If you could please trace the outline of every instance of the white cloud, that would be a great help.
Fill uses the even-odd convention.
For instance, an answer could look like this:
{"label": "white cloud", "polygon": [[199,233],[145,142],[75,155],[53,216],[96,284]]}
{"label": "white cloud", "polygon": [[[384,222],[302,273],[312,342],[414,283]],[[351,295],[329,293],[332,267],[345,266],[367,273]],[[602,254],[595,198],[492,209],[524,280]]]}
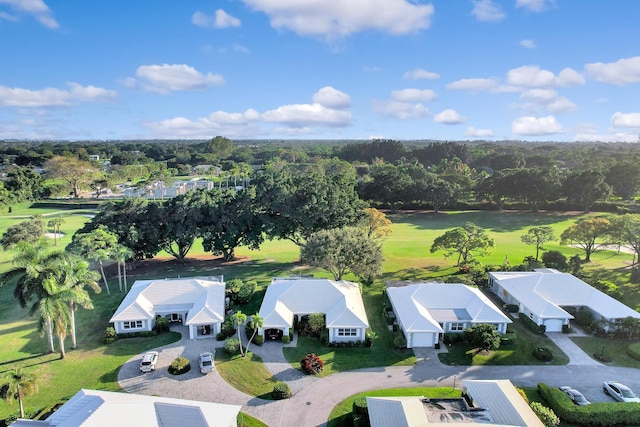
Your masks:
{"label": "white cloud", "polygon": [[231,27],[237,27],[241,26],[241,21],[238,19],[228,14],[222,9],[217,9],[214,16],[209,16],[199,11],[195,12],[192,16],[192,23],[195,25],[210,28],[215,28],[219,29]]}
{"label": "white cloud", "polygon": [[423,90],[412,88],[402,89],[404,90],[391,91],[391,98],[396,101],[403,102],[428,102],[437,99],[437,95],[435,91],[428,89]]}
{"label": "white cloud", "polygon": [[555,0],[516,0],[516,7],[521,7],[529,10],[535,12],[541,12],[546,10],[551,6],[555,5]]}
{"label": "white cloud", "polygon": [[14,22],[18,21],[17,17],[16,17],[5,12],[0,12],[0,19],[2,19],[10,21],[14,21]]}
{"label": "white cloud", "polygon": [[434,121],[438,123],[450,125],[460,124],[466,122],[467,118],[460,116],[458,112],[452,109],[446,109],[434,116]]}
{"label": "white cloud", "polygon": [[606,134],[592,133],[588,132],[586,133],[579,133],[574,137],[574,141],[587,142],[624,142],[631,143],[638,142],[638,135],[629,133],[621,132]]}
{"label": "white cloud", "polygon": [[213,135],[218,135],[223,134],[230,137],[249,137],[259,135],[261,132],[257,124],[260,118],[260,114],[251,108],[242,113],[230,113],[222,111],[217,111],[212,113],[208,116],[192,120],[182,117],[178,117],[156,122],[143,122],[142,125],[146,128],[151,130],[157,136],[163,138],[209,138]]}
{"label": "white cloud", "polygon": [[311,126],[334,127],[345,127],[351,125],[352,121],[351,113],[347,111],[331,109],[319,104],[316,103],[312,104],[293,104],[281,106],[273,110],[268,111],[262,114],[263,121],[281,123],[296,128],[301,128]]}
{"label": "white cloud", "polygon": [[474,7],[472,13],[478,21],[489,22],[494,22],[499,21],[505,18],[506,16],[502,11],[501,5],[493,2],[490,0],[474,0]]}
{"label": "white cloud", "polygon": [[565,97],[559,96],[556,91],[549,89],[531,89],[522,93],[520,97],[521,100],[525,101],[523,108],[537,111],[537,107],[543,107],[553,113],[562,113],[577,110],[577,106]]}
{"label": "white cloud", "polygon": [[116,92],[114,91],[89,85],[85,86],[75,83],[68,83],[69,89],[47,88],[40,90],[34,90],[18,88],[11,88],[0,85],[0,105],[10,107],[26,107],[30,108],[39,107],[51,107],[68,106],[78,102],[95,102],[113,100],[116,96]]}
{"label": "white cloud", "polygon": [[[48,28],[53,29],[59,28],[59,25],[53,17],[50,9],[44,2],[43,0],[0,0],[0,4],[8,4],[14,11],[23,12],[34,15],[37,21]],[[9,20],[6,16],[12,16],[7,14],[6,13],[4,18]]]}
{"label": "white cloud", "polygon": [[414,120],[424,118],[429,116],[429,110],[423,105],[419,103],[415,104],[390,100],[382,101],[374,100],[372,104],[373,110],[382,115],[388,117],[392,117],[401,120]]}
{"label": "white cloud", "polygon": [[611,118],[611,122],[614,127],[621,127],[640,128],[640,113],[627,113],[615,112]]}
{"label": "white cloud", "polygon": [[470,79],[461,79],[446,85],[446,89],[457,90],[480,91],[490,91],[495,90],[499,87],[499,83],[496,79],[482,78],[474,78]]}
{"label": "white cloud", "polygon": [[512,122],[512,131],[515,135],[530,136],[539,136],[556,134],[565,132],[563,128],[557,121],[554,116],[550,116],[537,118],[532,116],[525,116],[517,119]]}
{"label": "white cloud", "polygon": [[479,137],[477,138],[493,137],[494,135],[492,130],[490,129],[477,129],[474,127],[468,127],[464,134],[465,136],[470,137]]}
{"label": "white cloud", "polygon": [[351,97],[347,94],[330,86],[327,86],[322,88],[317,92],[313,96],[313,102],[321,105],[328,108],[337,109],[343,109],[351,107]]}
{"label": "white cloud", "polygon": [[507,82],[512,85],[527,87],[540,87],[563,86],[581,85],[585,83],[584,77],[574,70],[570,68],[563,69],[557,77],[550,71],[542,69],[538,66],[528,65],[509,70],[507,74]]}
{"label": "white cloud", "polygon": [[640,82],[640,56],[623,58],[615,62],[605,63],[600,62],[587,64],[585,66],[587,73],[598,81],[617,86],[622,86],[633,83]]}
{"label": "white cloud", "polygon": [[534,41],[530,39],[524,39],[520,41],[520,45],[523,47],[530,49],[532,49],[536,47],[535,41]]}
{"label": "white cloud", "polygon": [[434,72],[430,72],[420,68],[404,72],[403,78],[407,80],[433,80],[440,79],[440,75]]}
{"label": "white cloud", "polygon": [[123,81],[125,85],[131,86],[135,86],[139,85],[144,90],[165,94],[174,91],[202,91],[212,86],[225,84],[224,78],[220,75],[209,73],[203,74],[194,68],[184,64],[145,65],[138,67],[136,72],[137,80],[132,78],[128,78]]}
{"label": "white cloud", "polygon": [[361,31],[372,30],[382,31],[392,34],[406,34],[429,28],[431,24],[431,18],[434,13],[434,7],[430,4],[419,4],[406,0],[371,0],[365,1],[343,0],[333,0],[328,2],[319,0],[296,1],[268,0],[243,0],[250,8],[266,13],[270,18],[271,27],[278,29],[287,29],[303,36],[318,36],[332,41]]}

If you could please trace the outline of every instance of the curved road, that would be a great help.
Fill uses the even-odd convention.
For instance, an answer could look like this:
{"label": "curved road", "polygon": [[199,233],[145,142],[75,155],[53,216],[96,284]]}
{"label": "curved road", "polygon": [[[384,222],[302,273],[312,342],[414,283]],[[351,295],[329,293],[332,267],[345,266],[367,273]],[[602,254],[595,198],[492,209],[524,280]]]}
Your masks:
{"label": "curved road", "polygon": [[547,334],[570,356],[571,362],[563,366],[447,366],[440,363],[434,350],[428,349],[417,350],[418,362],[412,366],[403,366],[371,368],[340,373],[321,378],[305,377],[287,363],[282,354],[282,343],[267,342],[261,347],[253,346],[251,350],[262,357],[266,366],[278,380],[287,380],[294,394],[291,399],[283,401],[269,401],[249,396],[233,388],[215,373],[204,376],[200,374],[196,366],[189,373],[176,377],[169,375],[166,370],[170,362],[179,355],[185,356],[196,364],[199,352],[212,350],[224,343],[208,340],[189,340],[184,330],[183,338],[175,343],[161,348],[157,371],[143,375],[139,373],[138,366],[141,355],[131,358],[121,369],[118,376],[120,386],[128,392],[213,402],[242,405],[242,410],[273,427],[304,426],[316,426],[325,425],[331,411],[336,404],[353,394],[369,390],[396,387],[418,387],[447,386],[461,388],[464,379],[510,379],[516,386],[531,387],[541,382],[555,386],[570,385],[580,389],[590,401],[612,401],[602,391],[602,382],[606,380],[619,380],[640,391],[640,373],[638,369],[606,366],[594,361],[586,355],[567,337],[561,334]]}

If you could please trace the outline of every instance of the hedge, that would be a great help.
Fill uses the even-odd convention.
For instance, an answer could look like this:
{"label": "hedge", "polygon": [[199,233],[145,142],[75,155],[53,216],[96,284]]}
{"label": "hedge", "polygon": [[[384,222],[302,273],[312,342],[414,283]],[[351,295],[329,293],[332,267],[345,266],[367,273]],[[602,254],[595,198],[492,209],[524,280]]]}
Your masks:
{"label": "hedge", "polygon": [[626,403],[622,404],[617,402],[593,403],[585,406],[577,406],[560,390],[542,383],[538,383],[538,390],[545,401],[548,407],[552,409],[564,422],[575,425],[594,426],[603,427],[629,425],[640,425],[640,403]]}
{"label": "hedge", "polygon": [[528,317],[524,315],[520,315],[519,318],[522,321],[523,325],[532,331],[536,333],[540,333],[542,334],[547,331],[546,330],[546,325],[540,325],[536,324],[533,320]]}
{"label": "hedge", "polygon": [[640,361],[640,343],[633,343],[628,346],[627,350],[627,354],[634,359]]}

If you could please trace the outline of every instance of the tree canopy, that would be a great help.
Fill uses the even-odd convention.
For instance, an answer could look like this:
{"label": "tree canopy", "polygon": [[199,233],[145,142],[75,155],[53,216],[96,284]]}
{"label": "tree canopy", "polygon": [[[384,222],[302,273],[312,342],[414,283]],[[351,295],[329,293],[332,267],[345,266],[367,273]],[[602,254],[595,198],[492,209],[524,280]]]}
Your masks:
{"label": "tree canopy", "polygon": [[561,235],[561,244],[566,245],[574,245],[581,248],[585,251],[585,262],[591,262],[590,258],[591,254],[607,243],[599,240],[608,236],[611,228],[611,223],[607,218],[599,217],[581,221],[564,230]]}
{"label": "tree canopy", "polygon": [[488,236],[484,230],[471,222],[467,222],[462,226],[448,231],[435,239],[430,249],[431,254],[441,250],[445,250],[445,257],[458,254],[456,266],[466,264],[474,259],[474,255],[479,256],[490,253],[490,251],[495,245],[494,240]]}

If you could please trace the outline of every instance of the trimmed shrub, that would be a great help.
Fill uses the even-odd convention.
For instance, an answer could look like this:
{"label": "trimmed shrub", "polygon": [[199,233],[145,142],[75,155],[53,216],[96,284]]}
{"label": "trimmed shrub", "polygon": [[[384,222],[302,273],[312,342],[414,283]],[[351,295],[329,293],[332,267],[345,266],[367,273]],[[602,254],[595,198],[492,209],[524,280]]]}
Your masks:
{"label": "trimmed shrub", "polygon": [[407,344],[407,342],[405,338],[402,334],[399,334],[394,337],[394,347],[399,349],[406,348]]}
{"label": "trimmed shrub", "polygon": [[227,316],[223,322],[221,326],[221,332],[215,335],[218,341],[226,340],[225,339],[233,336],[237,331],[234,325],[233,321],[230,316]]}
{"label": "trimmed shrub", "polygon": [[154,329],[159,333],[168,332],[170,329],[170,324],[169,320],[165,317],[158,317],[155,322],[155,326]]}
{"label": "trimmed shrub", "polygon": [[239,289],[237,294],[236,301],[239,304],[247,304],[251,299],[255,292],[258,284],[254,281],[249,281],[242,284]]}
{"label": "trimmed shrub", "polygon": [[360,396],[355,399],[352,406],[352,411],[353,423],[354,427],[368,427],[370,424],[367,404],[365,396]]}
{"label": "trimmed shrub", "polygon": [[462,333],[445,333],[443,339],[444,344],[448,345],[452,345],[465,340]]}
{"label": "trimmed shrub", "polygon": [[533,332],[543,334],[546,330],[546,325],[540,325],[536,324],[533,320],[526,316],[522,315],[518,317],[522,321],[523,325]]}
{"label": "trimmed shrub", "polygon": [[516,387],[517,392],[519,393],[525,402],[529,403],[529,399],[524,390],[518,387]]}
{"label": "trimmed shrub", "polygon": [[628,346],[627,350],[627,354],[634,359],[640,361],[640,343],[633,343]]}
{"label": "trimmed shrub", "polygon": [[551,351],[551,350],[546,347],[538,347],[532,351],[532,354],[536,359],[547,362],[552,360],[553,359],[553,355]]}
{"label": "trimmed shrub", "polygon": [[302,371],[307,374],[312,374],[314,375],[319,373],[323,370],[324,366],[324,362],[322,361],[320,357],[313,353],[309,353],[302,359],[300,363]]}
{"label": "trimmed shrub", "polygon": [[590,328],[594,320],[593,315],[590,310],[584,308],[580,308],[575,315],[574,321],[580,326],[586,328]]}
{"label": "trimmed shrub", "polygon": [[114,342],[118,339],[118,335],[116,332],[114,327],[107,327],[105,330],[104,336],[103,340],[104,344],[109,344]]}
{"label": "trimmed shrub", "polygon": [[241,347],[240,341],[236,338],[227,338],[224,345],[224,350],[227,354],[231,355],[235,355],[240,353],[240,345]]}
{"label": "trimmed shrub", "polygon": [[290,342],[291,340],[289,336],[290,335],[283,335],[282,338],[282,343],[286,344]]}
{"label": "trimmed shrub", "polygon": [[518,313],[519,311],[519,306],[516,304],[507,304],[507,311],[510,313]]}
{"label": "trimmed shrub", "polygon": [[157,336],[158,332],[154,330],[150,331],[145,331],[126,333],[122,333],[118,334],[118,339],[134,338],[143,337],[150,337]]}
{"label": "trimmed shrub", "polygon": [[173,375],[179,375],[188,372],[191,368],[189,359],[180,356],[175,359],[168,368],[168,372]]}
{"label": "trimmed shrub", "polygon": [[281,400],[290,398],[292,394],[289,387],[287,383],[281,382],[277,382],[274,386],[273,390],[271,393],[272,398],[276,400]]}
{"label": "trimmed shrub", "polygon": [[568,325],[562,325],[562,333],[568,334],[573,332],[570,326]]}
{"label": "trimmed shrub", "polygon": [[538,417],[543,424],[547,427],[555,427],[560,424],[560,420],[556,414],[549,408],[545,406],[538,402],[531,402],[530,406],[534,412]]}

